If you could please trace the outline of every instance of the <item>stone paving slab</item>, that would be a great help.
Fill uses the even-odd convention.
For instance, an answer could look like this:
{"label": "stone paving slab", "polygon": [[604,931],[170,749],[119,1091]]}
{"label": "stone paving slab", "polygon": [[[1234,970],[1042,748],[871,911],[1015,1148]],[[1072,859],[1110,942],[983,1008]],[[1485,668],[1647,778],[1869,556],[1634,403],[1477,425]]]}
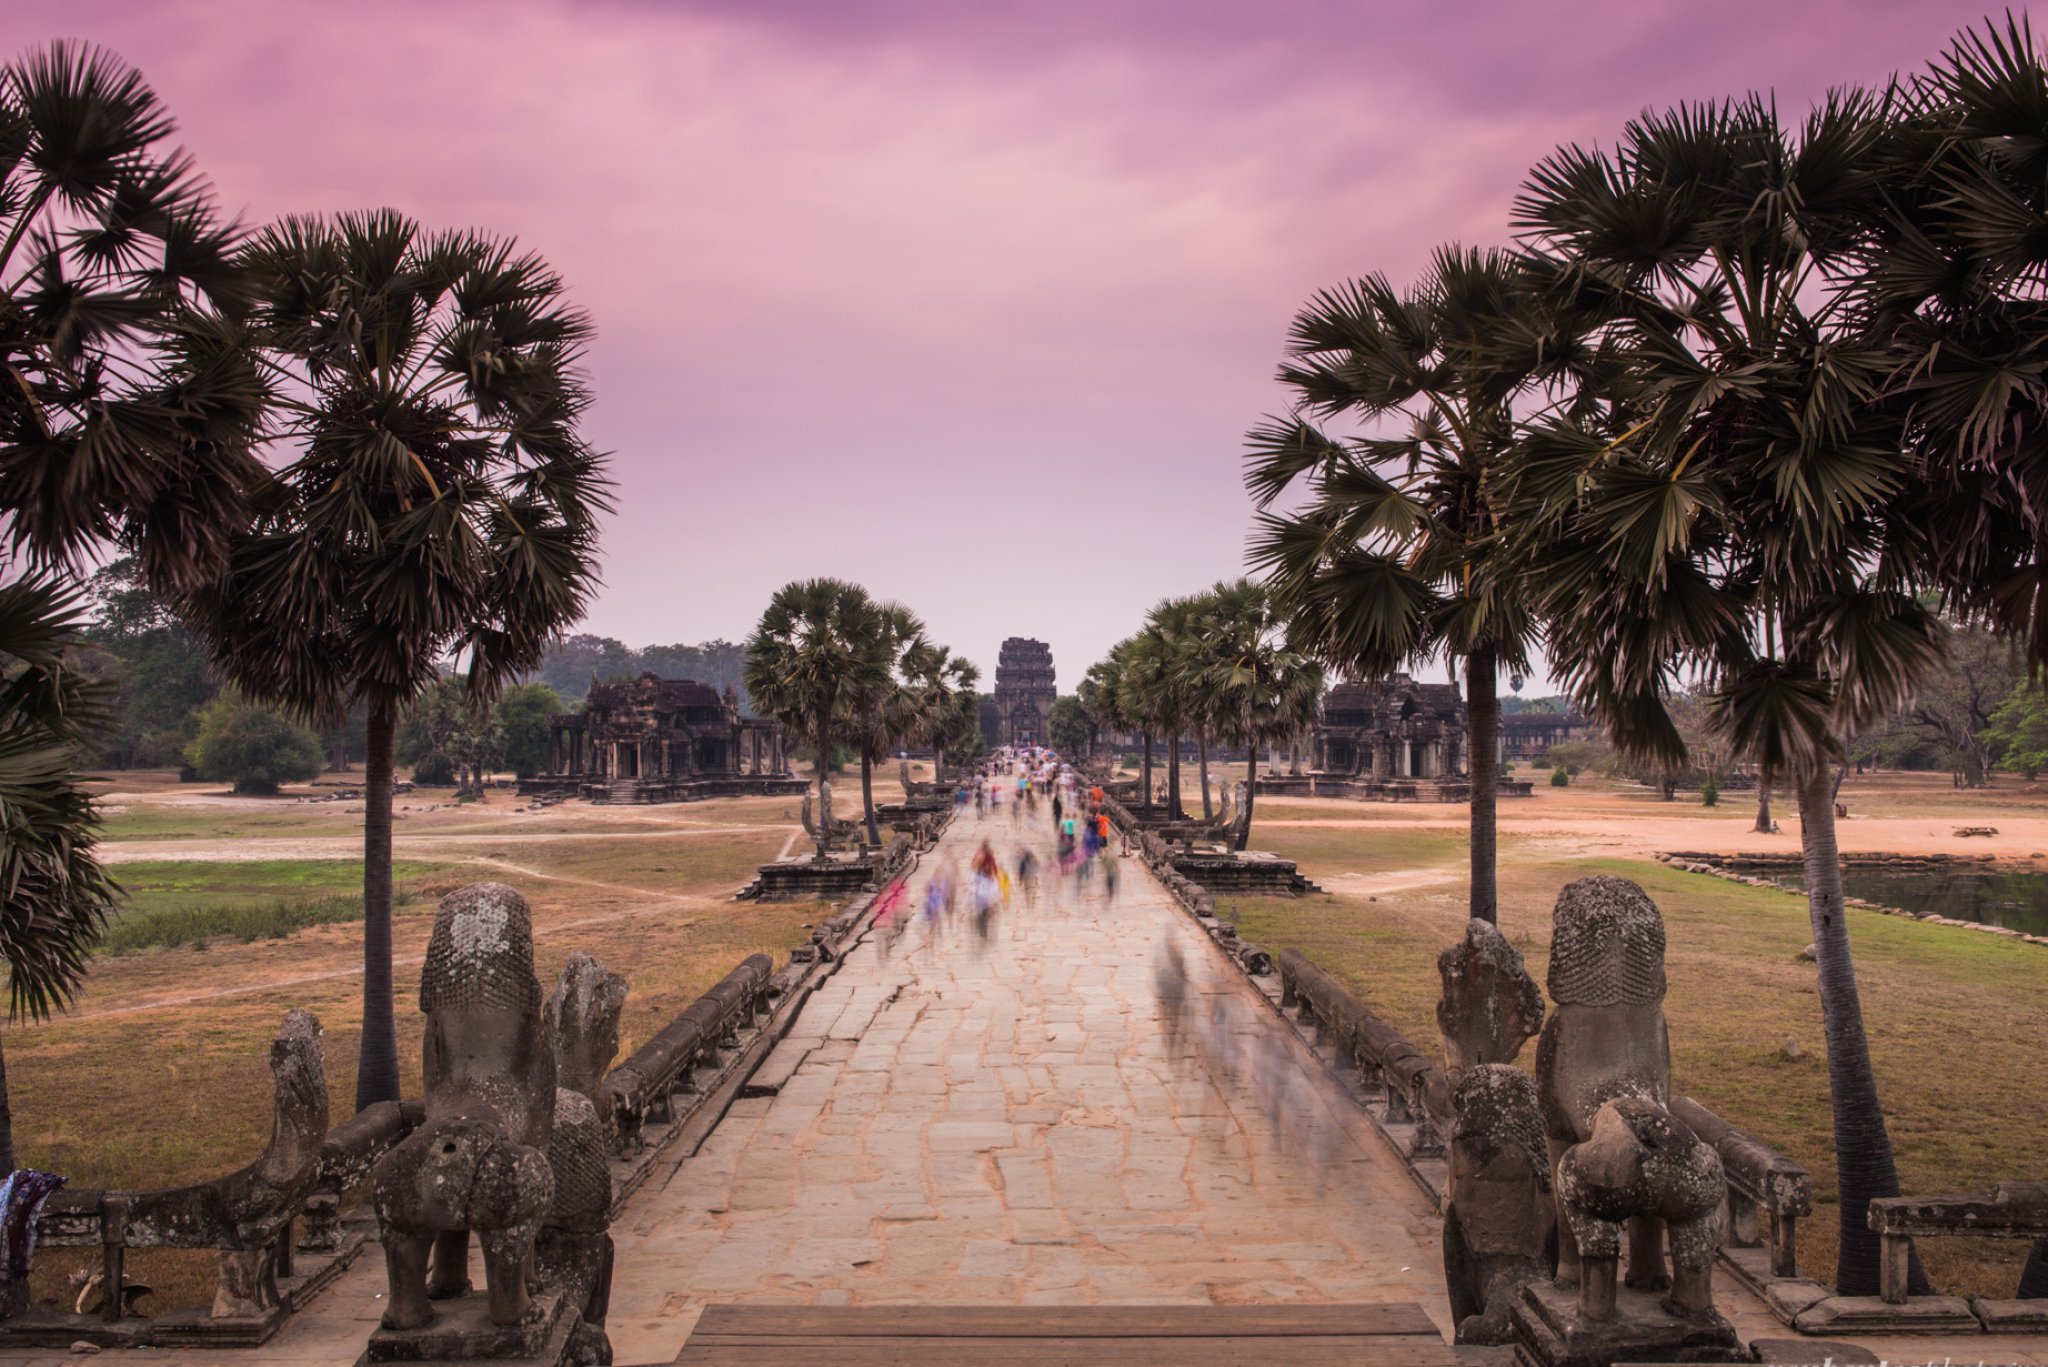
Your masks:
{"label": "stone paving slab", "polygon": [[[672,1361],[707,1303],[818,1305],[1173,1305],[1414,1302],[1447,1327],[1435,1217],[1390,1150],[1299,1044],[1273,1028],[1272,1007],[1184,916],[1138,862],[1126,859],[1115,903],[1096,884],[1045,890],[1036,906],[1014,901],[979,935],[968,916],[867,936],[807,1006],[782,1049],[803,1051],[774,1094],[737,1103],[704,1151],[639,1200],[619,1238],[610,1330],[621,1364]],[[913,906],[938,867],[964,868],[984,836],[1010,867],[1026,841],[1049,853],[1050,824],[957,821],[911,881]],[[1155,980],[1176,952],[1186,969],[1183,1011],[1164,1010]]]}

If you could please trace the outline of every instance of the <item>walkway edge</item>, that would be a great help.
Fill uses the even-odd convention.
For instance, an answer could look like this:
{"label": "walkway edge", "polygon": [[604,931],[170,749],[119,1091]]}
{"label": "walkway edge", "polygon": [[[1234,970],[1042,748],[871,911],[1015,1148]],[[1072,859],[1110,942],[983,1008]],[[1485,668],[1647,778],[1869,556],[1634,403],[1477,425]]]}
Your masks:
{"label": "walkway edge", "polygon": [[[768,1020],[741,1049],[737,1057],[722,1069],[715,1084],[685,1114],[672,1120],[666,1132],[649,1146],[649,1152],[627,1177],[616,1179],[611,1221],[622,1221],[629,1201],[653,1182],[651,1190],[664,1190],[685,1163],[697,1154],[776,1046],[787,1038],[811,996],[845,964],[846,950],[864,940],[872,925],[880,893],[862,893],[855,901],[865,899],[843,936],[815,940],[801,951],[816,954],[799,981],[786,990]],[[908,867],[887,886],[910,877],[921,861],[921,853],[912,854]],[[782,973],[803,960],[793,957]]]}

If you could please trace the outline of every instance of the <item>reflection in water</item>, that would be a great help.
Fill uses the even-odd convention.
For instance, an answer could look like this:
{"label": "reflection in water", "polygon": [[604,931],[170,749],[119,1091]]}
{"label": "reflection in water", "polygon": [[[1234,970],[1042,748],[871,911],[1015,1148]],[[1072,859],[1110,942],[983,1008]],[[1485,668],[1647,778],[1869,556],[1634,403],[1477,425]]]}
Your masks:
{"label": "reflection in water", "polygon": [[[2048,873],[2014,870],[1991,864],[1954,866],[1940,871],[1844,868],[1845,894],[1884,906],[2007,927],[2031,934],[2048,934]],[[1773,882],[1804,891],[1803,872],[1773,873]]]}

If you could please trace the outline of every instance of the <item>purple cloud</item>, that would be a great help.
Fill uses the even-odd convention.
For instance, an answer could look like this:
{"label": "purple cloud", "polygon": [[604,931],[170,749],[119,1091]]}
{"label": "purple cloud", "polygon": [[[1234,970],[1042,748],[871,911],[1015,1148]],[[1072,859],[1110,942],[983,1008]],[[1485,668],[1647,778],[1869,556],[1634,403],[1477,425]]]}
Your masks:
{"label": "purple cloud", "polygon": [[1222,4],[792,0],[308,4],[258,0],[19,3],[7,6],[17,43],[78,36],[118,49],[157,85],[224,200],[250,217],[390,204],[436,225],[489,227],[545,253],[596,319],[594,436],[615,454],[624,497],[607,541],[607,589],[588,626],[639,643],[744,634],[773,587],[799,575],[841,574],[908,603],[987,668],[1007,634],[1047,638],[1068,684],[1156,598],[1238,572],[1249,510],[1237,478],[1243,429],[1285,399],[1270,379],[1289,315],[1313,289],[1370,269],[1405,277],[1439,240],[1503,241],[1510,197],[1527,167],[1561,141],[1608,141],[1638,108],[1770,86],[1785,104],[1924,64],[1981,8],[1950,3],[1369,5],[1322,0]]}

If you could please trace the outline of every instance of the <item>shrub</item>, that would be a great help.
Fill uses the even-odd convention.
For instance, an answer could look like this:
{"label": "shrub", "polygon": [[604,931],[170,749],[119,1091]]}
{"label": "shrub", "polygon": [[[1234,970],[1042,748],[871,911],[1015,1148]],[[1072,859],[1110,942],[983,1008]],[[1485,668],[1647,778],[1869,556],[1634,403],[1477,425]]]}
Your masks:
{"label": "shrub", "polygon": [[1531,768],[1537,770],[1549,770],[1552,766],[1550,760],[1545,757],[1539,756],[1531,761]]}
{"label": "shrub", "polygon": [[316,732],[273,708],[252,704],[235,695],[224,694],[199,710],[197,736],[188,748],[187,759],[206,781],[230,781],[237,793],[274,793],[280,783],[307,781],[321,774],[326,758]]}
{"label": "shrub", "polygon": [[413,766],[412,780],[416,785],[430,787],[451,786],[456,778],[453,762],[446,754],[434,752],[427,755]]}
{"label": "shrub", "polygon": [[[274,899],[265,902],[216,904],[210,906],[127,911],[113,918],[102,948],[116,956],[146,949],[190,944],[195,949],[205,949],[208,936],[231,935],[241,942],[286,938],[303,927],[361,921],[364,914],[360,894]],[[402,885],[394,890],[394,906],[403,907],[415,901],[412,890]]]}
{"label": "shrub", "polygon": [[1557,787],[1567,787],[1571,781],[1568,771],[1562,768],[1552,770],[1550,786]]}
{"label": "shrub", "polygon": [[528,683],[506,687],[495,705],[495,714],[503,732],[504,760],[518,778],[531,778],[544,771],[547,761],[551,717],[566,711],[555,689],[544,683]]}
{"label": "shrub", "polygon": [[1714,776],[1710,773],[1704,779],[1701,790],[1702,805],[1712,807],[1718,805],[1719,791],[1718,784]]}

